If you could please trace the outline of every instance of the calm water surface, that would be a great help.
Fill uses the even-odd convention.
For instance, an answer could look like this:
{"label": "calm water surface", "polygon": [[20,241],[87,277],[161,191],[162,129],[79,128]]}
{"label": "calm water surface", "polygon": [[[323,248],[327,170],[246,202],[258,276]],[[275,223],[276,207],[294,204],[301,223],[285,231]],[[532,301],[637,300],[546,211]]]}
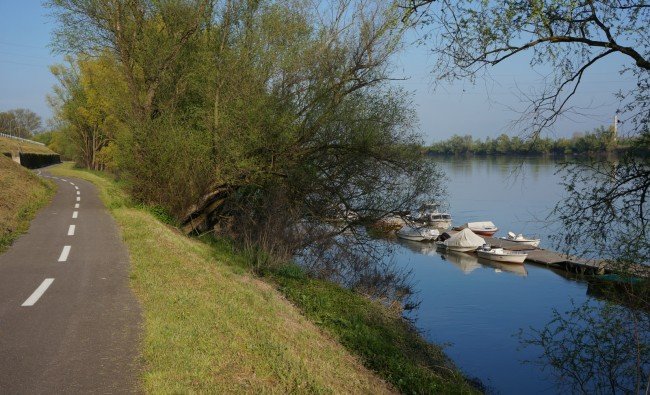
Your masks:
{"label": "calm water surface", "polygon": [[[399,264],[411,269],[421,305],[410,316],[429,341],[448,344],[446,352],[467,375],[478,378],[496,393],[511,394],[556,393],[556,388],[552,380],[535,365],[522,363],[536,358],[540,350],[531,348],[521,349],[517,334],[520,328],[540,328],[551,319],[553,308],[563,311],[571,309],[571,301],[580,304],[588,299],[586,282],[568,278],[565,273],[530,264],[522,266],[499,265],[462,253],[440,254],[429,244],[397,240],[397,259]],[[550,244],[547,237],[556,228],[545,224],[543,220],[563,194],[555,162],[548,160],[509,160],[502,158],[437,160],[448,177],[447,186],[450,208],[455,225],[470,221],[491,220],[501,229],[496,236],[504,236],[508,230],[528,235],[537,233],[542,236],[542,246]]]}

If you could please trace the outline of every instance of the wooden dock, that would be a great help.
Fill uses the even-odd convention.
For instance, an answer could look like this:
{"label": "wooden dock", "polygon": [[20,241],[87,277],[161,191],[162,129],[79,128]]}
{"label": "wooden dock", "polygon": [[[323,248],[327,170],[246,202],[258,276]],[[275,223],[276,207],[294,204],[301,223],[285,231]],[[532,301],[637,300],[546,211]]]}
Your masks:
{"label": "wooden dock", "polygon": [[[621,272],[603,260],[589,260],[541,248],[492,237],[481,236],[489,244],[493,247],[506,249],[514,251],[525,251],[528,255],[526,261],[539,264],[561,268],[569,272],[580,274],[597,275]],[[641,264],[637,264],[630,268],[633,276],[644,278],[650,278],[650,266]],[[456,231],[450,230],[445,232],[452,236]]]}

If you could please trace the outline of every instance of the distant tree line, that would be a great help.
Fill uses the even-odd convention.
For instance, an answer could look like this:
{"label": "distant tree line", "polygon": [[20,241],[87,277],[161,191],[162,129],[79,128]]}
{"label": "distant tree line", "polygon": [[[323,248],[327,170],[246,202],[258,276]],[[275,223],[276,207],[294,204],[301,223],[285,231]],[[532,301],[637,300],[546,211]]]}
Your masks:
{"label": "distant tree line", "polygon": [[475,138],[470,135],[461,136],[456,134],[447,140],[437,142],[425,148],[427,153],[434,155],[551,155],[555,156],[574,155],[590,155],[611,153],[630,150],[632,146],[640,146],[636,143],[637,137],[632,138],[616,136],[612,127],[606,128],[602,126],[590,132],[584,133],[577,133],[569,138],[560,138],[554,139],[546,137],[540,137],[532,139],[502,134],[495,138],[488,137],[483,140]]}
{"label": "distant tree line", "polygon": [[0,133],[28,139],[42,131],[42,120],[40,116],[28,109],[19,108],[10,110],[4,112],[0,112]]}

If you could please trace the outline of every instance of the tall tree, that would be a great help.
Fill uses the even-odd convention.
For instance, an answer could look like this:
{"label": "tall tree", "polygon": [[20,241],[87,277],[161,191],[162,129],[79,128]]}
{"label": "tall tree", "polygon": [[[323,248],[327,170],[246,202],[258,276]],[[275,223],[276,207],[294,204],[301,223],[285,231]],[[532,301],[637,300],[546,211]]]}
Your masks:
{"label": "tall tree", "polygon": [[41,117],[34,112],[28,109],[19,108],[0,113],[0,129],[4,133],[24,138],[29,138],[42,131],[42,122]]}
{"label": "tall tree", "polygon": [[58,65],[51,68],[59,83],[54,89],[54,95],[49,97],[49,101],[55,112],[55,116],[59,123],[60,131],[71,145],[74,159],[81,165],[94,170],[102,169],[108,159],[100,153],[121,133],[125,133],[124,119],[126,118],[126,110],[123,100],[127,93],[127,88],[119,72],[114,58],[110,54],[104,53],[95,58],[83,56],[75,60],[69,59],[69,66]]}
{"label": "tall tree", "polygon": [[130,179],[135,197],[162,206],[181,219],[188,231],[207,231],[216,225],[233,238],[289,255],[315,239],[295,230],[298,223],[330,219],[354,210],[360,219],[370,220],[391,211],[406,209],[428,195],[436,194],[436,173],[416,147],[422,141],[413,131],[413,118],[406,95],[388,85],[391,58],[400,48],[402,30],[399,10],[392,4],[376,0],[338,0],[316,7],[310,1],[137,1],[105,3],[76,0],[58,0],[49,2],[61,23],[55,41],[60,50],[75,53],[81,51],[94,54],[107,49],[116,61],[129,92],[128,133],[117,139],[122,174]]}

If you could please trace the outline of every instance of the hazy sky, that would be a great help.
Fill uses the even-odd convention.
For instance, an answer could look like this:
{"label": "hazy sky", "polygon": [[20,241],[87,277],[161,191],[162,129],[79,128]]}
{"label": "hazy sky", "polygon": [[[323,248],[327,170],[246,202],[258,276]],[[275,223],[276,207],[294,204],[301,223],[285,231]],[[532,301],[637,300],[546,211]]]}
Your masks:
{"label": "hazy sky", "polygon": [[[425,46],[409,45],[396,61],[396,76],[410,78],[399,84],[413,94],[413,101],[419,116],[419,127],[427,142],[444,139],[454,134],[471,134],[478,137],[495,136],[504,132],[515,136],[519,131],[509,126],[519,115],[510,108],[523,109],[524,105],[519,100],[519,91],[526,92],[540,87],[539,75],[529,67],[526,58],[520,57],[492,69],[492,79],[479,81],[474,85],[466,82],[439,87],[433,91],[433,78],[431,74],[433,62]],[[21,107],[29,108],[46,118],[52,116],[45,99],[56,81],[49,71],[48,65],[61,62],[61,57],[53,55],[48,48],[54,23],[47,15],[47,10],[42,7],[40,0],[0,0],[0,111]],[[561,120],[549,134],[553,136],[569,136],[575,132],[590,130],[600,125],[611,123],[618,104],[613,93],[634,83],[629,77],[621,77],[618,73],[621,64],[628,61],[621,56],[597,64],[587,72],[582,85],[573,101],[573,105],[585,109],[586,116],[575,116]],[[408,42],[415,41],[415,34],[409,37]],[[621,125],[621,131],[625,132],[625,125]]]}

